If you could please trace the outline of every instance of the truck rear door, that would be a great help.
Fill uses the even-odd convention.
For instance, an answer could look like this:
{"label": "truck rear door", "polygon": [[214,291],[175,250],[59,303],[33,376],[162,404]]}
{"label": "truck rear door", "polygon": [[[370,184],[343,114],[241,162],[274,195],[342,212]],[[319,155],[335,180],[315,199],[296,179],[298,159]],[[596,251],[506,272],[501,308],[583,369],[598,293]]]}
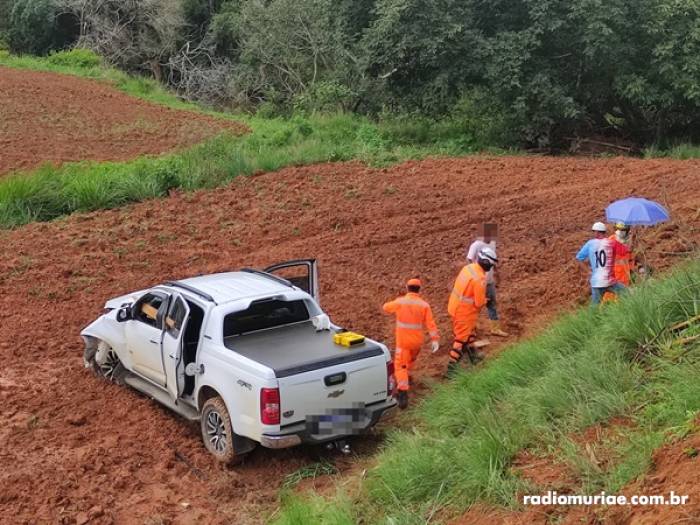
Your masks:
{"label": "truck rear door", "polygon": [[319,303],[319,292],[317,263],[315,259],[297,259],[276,264],[266,268],[263,271],[283,278],[295,286],[308,293]]}

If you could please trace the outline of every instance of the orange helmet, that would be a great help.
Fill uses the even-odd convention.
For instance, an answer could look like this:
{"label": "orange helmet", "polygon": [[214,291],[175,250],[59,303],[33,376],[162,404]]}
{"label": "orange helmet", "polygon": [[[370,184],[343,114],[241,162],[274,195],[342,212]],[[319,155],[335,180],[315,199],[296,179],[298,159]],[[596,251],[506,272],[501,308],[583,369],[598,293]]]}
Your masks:
{"label": "orange helmet", "polygon": [[407,286],[410,286],[421,287],[421,283],[420,279],[416,278],[412,278],[407,281]]}

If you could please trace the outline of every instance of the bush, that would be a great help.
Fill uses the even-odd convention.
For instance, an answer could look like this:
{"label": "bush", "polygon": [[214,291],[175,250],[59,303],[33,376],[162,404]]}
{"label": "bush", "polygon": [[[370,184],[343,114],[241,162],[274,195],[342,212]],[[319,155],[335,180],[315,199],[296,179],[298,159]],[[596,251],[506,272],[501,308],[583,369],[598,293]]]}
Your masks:
{"label": "bush", "polygon": [[81,48],[74,48],[73,50],[54,52],[47,57],[47,61],[53,65],[71,68],[83,68],[85,69],[100,66],[102,62],[101,57],[89,49]]}
{"label": "bush", "polygon": [[450,121],[461,131],[461,135],[471,139],[470,145],[476,149],[483,149],[491,147],[507,147],[517,143],[518,137],[513,120],[509,113],[500,100],[484,88],[473,88],[463,92],[459,99],[450,112]]}
{"label": "bush", "polygon": [[322,81],[313,85],[308,89],[295,97],[293,102],[293,106],[296,111],[307,112],[327,112],[350,111],[357,96],[350,88],[336,81]]}

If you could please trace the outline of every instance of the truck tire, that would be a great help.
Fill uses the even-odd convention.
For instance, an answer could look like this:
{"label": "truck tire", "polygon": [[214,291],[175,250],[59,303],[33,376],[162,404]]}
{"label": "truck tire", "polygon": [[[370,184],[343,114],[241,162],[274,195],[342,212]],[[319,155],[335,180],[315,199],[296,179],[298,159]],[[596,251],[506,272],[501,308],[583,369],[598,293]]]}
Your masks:
{"label": "truck tire", "polygon": [[243,456],[242,454],[237,454],[234,445],[235,438],[230,417],[222,398],[217,396],[209,399],[205,402],[202,408],[201,423],[201,431],[204,444],[208,451],[220,462],[229,465],[234,465],[240,462]]}
{"label": "truck tire", "polygon": [[90,367],[96,375],[110,382],[118,384],[122,384],[126,371],[117,354],[106,342],[100,340],[97,345],[93,346],[86,345],[84,352],[84,360],[86,367]]}

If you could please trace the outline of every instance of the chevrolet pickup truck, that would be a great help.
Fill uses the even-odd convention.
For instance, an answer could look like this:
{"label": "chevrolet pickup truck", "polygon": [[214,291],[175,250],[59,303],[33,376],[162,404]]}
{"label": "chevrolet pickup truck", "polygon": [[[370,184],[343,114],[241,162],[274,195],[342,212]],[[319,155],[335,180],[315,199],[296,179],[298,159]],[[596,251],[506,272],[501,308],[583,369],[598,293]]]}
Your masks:
{"label": "chevrolet pickup truck", "polygon": [[204,445],[220,462],[235,463],[258,444],[270,448],[284,448],[304,443],[333,442],[364,431],[374,425],[386,410],[393,408],[393,366],[387,346],[368,338],[359,344],[348,347],[335,344],[333,334],[339,330],[319,307],[316,260],[287,261],[261,271],[252,269],[200,276],[166,283],[107,301],[104,313],[81,332],[85,344],[84,364],[104,379],[136,389],[190,420],[199,421]]}

